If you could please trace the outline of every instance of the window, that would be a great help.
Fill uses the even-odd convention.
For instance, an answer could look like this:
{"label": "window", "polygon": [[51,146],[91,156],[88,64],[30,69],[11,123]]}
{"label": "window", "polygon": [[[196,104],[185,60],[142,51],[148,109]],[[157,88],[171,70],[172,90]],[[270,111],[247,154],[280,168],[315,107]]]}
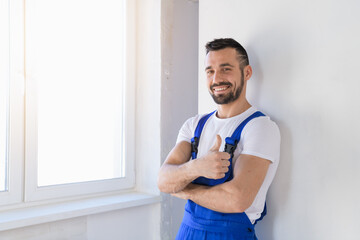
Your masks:
{"label": "window", "polygon": [[0,193],[7,190],[8,171],[7,173],[7,143],[8,131],[7,133],[8,125],[8,93],[9,71],[9,8],[8,1],[1,0],[0,5],[0,33],[4,33],[0,39],[0,103]]}
{"label": "window", "polygon": [[[10,36],[10,42],[0,42],[2,48],[7,48],[9,53],[0,59],[1,66],[6,63],[10,70],[1,70],[0,141],[1,167],[0,190],[18,196],[9,202],[30,201],[114,191],[134,187],[133,142],[133,107],[132,57],[134,48],[131,43],[134,38],[127,27],[129,8],[125,0],[99,0],[95,1],[77,0],[58,1],[54,0],[12,1],[8,8],[9,1],[2,0],[1,12],[7,12],[8,25],[2,23],[0,31]],[[1,19],[7,17],[1,13]],[[16,131],[9,131],[17,126]]]}

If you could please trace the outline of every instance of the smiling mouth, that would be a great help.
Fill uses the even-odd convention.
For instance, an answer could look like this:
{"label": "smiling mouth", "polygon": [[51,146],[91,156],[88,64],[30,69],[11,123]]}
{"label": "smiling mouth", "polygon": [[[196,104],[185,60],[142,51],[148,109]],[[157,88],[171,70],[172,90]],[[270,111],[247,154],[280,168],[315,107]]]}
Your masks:
{"label": "smiling mouth", "polygon": [[213,92],[217,93],[215,92],[221,92],[226,90],[231,87],[229,86],[217,86],[219,87],[214,87],[212,88]]}

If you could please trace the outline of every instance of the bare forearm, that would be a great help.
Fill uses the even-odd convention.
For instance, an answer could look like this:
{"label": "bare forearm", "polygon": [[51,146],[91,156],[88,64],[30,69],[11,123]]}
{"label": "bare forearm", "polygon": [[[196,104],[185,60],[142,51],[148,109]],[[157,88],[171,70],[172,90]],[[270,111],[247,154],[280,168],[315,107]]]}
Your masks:
{"label": "bare forearm", "polygon": [[161,167],[158,180],[158,186],[161,192],[170,193],[174,193],[178,192],[182,190],[190,183],[195,179],[198,177],[192,170],[192,162],[190,161],[180,165],[165,164]]}
{"label": "bare forearm", "polygon": [[229,182],[223,184],[217,185],[212,187],[194,184],[190,184],[180,192],[172,195],[177,197],[185,199],[189,199],[198,204],[202,206],[218,212],[229,213],[244,212],[248,208],[251,203],[247,202],[245,197],[240,195],[242,194],[239,191],[231,187],[231,183]]}
{"label": "bare forearm", "polygon": [[193,184],[190,184],[180,192],[172,195],[180,198],[189,199],[202,206],[219,212],[230,213],[243,212],[250,207],[256,196],[264,180],[271,161],[259,157],[248,155],[240,155],[234,165],[234,178],[227,182],[211,187]]}

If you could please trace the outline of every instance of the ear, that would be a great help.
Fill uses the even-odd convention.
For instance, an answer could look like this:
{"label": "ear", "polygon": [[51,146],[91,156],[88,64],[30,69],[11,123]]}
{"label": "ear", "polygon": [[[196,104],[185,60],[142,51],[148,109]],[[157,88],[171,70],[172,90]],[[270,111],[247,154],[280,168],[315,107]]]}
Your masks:
{"label": "ear", "polygon": [[249,80],[251,78],[252,74],[252,67],[249,65],[248,65],[244,67],[244,78],[245,80]]}

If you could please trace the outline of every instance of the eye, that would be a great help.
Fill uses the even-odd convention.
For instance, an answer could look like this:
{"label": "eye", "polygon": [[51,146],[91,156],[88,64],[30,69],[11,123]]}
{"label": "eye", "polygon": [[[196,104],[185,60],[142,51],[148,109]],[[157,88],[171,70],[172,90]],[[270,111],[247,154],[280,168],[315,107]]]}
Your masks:
{"label": "eye", "polygon": [[214,72],[214,70],[207,70],[206,73],[208,75],[212,75]]}
{"label": "eye", "polygon": [[227,72],[231,71],[231,68],[226,68],[222,69],[224,71],[222,72]]}

